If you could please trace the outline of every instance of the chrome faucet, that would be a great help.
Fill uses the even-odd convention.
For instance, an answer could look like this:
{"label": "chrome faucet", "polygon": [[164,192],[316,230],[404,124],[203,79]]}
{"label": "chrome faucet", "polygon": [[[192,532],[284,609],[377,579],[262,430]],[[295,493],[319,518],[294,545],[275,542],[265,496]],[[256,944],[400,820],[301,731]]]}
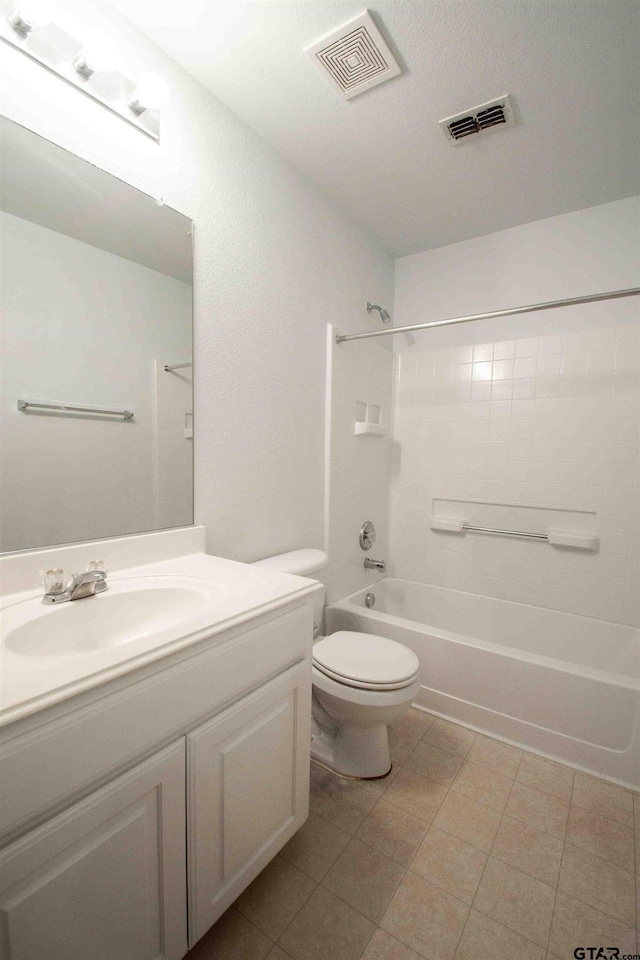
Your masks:
{"label": "chrome faucet", "polygon": [[54,604],[82,599],[105,591],[109,588],[106,581],[107,575],[103,562],[95,561],[89,565],[89,570],[73,576],[67,584],[63,570],[49,570],[43,580],[46,592],[41,602],[45,604]]}
{"label": "chrome faucet", "polygon": [[372,569],[382,573],[386,573],[386,563],[383,561],[374,560],[367,557],[364,560],[364,567],[367,569]]}

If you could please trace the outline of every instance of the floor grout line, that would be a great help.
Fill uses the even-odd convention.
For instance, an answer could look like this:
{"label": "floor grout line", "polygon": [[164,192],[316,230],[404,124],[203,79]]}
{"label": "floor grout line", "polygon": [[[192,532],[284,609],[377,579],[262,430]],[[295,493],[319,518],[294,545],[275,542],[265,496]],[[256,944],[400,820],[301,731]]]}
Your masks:
{"label": "floor grout line", "polygon": [[[570,810],[570,803],[568,811],[563,840],[563,847],[560,859],[560,865],[557,880],[554,889],[554,899],[550,917],[549,929],[546,942],[545,951],[545,956],[549,951],[549,947],[555,914],[557,898],[559,888],[560,876],[562,868],[562,861],[564,854],[564,848]],[[523,753],[518,766],[514,780],[514,786],[517,780],[517,776],[524,757]],[[572,794],[573,792],[573,783],[572,785]]]}
{"label": "floor grout line", "polygon": [[[640,823],[637,822],[637,804],[634,797],[632,802],[633,837],[634,857],[633,863],[634,865],[635,891],[636,919],[636,931],[640,926],[640,915],[639,911],[640,897],[640,889],[638,871],[638,859],[640,852],[638,849],[638,833],[640,829]],[[639,935],[636,933],[637,939]]]}
{"label": "floor grout line", "polygon": [[[501,815],[490,849],[487,853],[487,858],[477,885],[468,916],[466,922],[456,947],[456,954],[458,949],[459,943],[464,933],[469,917],[471,914],[471,910],[476,909],[474,906],[486,871],[487,866],[491,857],[491,851],[495,843],[495,839],[500,829],[504,815],[504,811]],[[505,811],[515,783],[515,777],[507,799],[507,803],[505,805]],[[483,911],[477,911],[481,913]],[[455,960],[455,953],[454,955],[454,960]]]}
{"label": "floor grout line", "polygon": [[560,892],[559,888],[560,876],[562,868],[562,861],[564,857],[564,851],[565,841],[563,841],[563,849],[560,861],[560,869],[558,875],[558,883],[555,888],[554,901],[551,916],[551,921],[547,940],[546,951],[548,953],[552,935],[554,922],[556,918],[556,913],[558,894]]}

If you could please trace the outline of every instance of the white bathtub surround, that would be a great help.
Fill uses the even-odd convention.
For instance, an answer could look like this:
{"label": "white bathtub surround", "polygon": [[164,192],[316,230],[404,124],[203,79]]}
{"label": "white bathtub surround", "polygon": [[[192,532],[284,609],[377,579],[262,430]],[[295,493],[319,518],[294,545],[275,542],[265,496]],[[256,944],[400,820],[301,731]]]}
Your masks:
{"label": "white bathtub surround", "polygon": [[[395,337],[394,458],[391,481],[388,571],[393,578],[376,587],[376,608],[364,610],[361,593],[328,615],[330,629],[371,629],[406,643],[421,657],[423,686],[419,702],[442,715],[636,788],[640,769],[640,639],[638,635],[640,588],[639,486],[640,336],[636,298],[467,324]],[[401,325],[637,286],[640,262],[637,227],[640,198],[632,197],[398,260],[394,319]],[[559,529],[599,540],[587,549],[498,535],[430,529],[434,514],[487,527],[543,533]]]}
{"label": "white bathtub surround", "polygon": [[[390,518],[390,571],[410,579],[629,624],[638,624],[640,569],[638,496],[640,329],[637,297],[439,329],[394,338],[396,370],[394,437],[396,444]],[[630,197],[397,260],[394,320],[406,324],[636,286],[640,275],[638,232],[640,197]],[[512,529],[518,504],[539,512],[537,525],[592,532],[600,537],[600,551],[564,550],[541,543],[468,533],[462,538],[427,529],[426,516],[435,499],[455,500],[458,518],[468,502],[482,502],[503,528]]]}
{"label": "white bathtub surround", "polygon": [[441,715],[625,785],[640,789],[640,666],[638,630],[622,624],[603,624],[596,619],[399,579],[388,578],[372,587],[376,600],[374,609],[364,607],[365,590],[327,608],[327,631],[360,630],[396,640],[413,650],[420,660],[422,688],[416,702]]}
{"label": "white bathtub surround", "polygon": [[[326,442],[326,541],[330,564],[327,580],[328,602],[332,602],[380,578],[379,572],[363,569],[365,556],[385,561],[387,554],[387,524],[391,443],[388,435],[392,416],[392,394],[393,358],[390,344],[376,340],[336,345],[336,326],[329,324],[328,331]],[[368,519],[376,526],[377,539],[373,547],[365,553],[359,546],[358,537],[361,526]],[[387,428],[386,433],[357,433],[358,424],[372,422]]]}
{"label": "white bathtub surround", "polygon": [[[396,354],[396,394],[394,436],[397,446],[390,505],[390,573],[407,579],[637,626],[639,597],[638,476],[640,327],[624,324],[570,334],[524,338],[435,350]],[[558,528],[599,536],[600,550],[581,551],[540,542],[470,533],[461,535],[429,528],[432,515],[456,516],[483,525],[535,532]]]}

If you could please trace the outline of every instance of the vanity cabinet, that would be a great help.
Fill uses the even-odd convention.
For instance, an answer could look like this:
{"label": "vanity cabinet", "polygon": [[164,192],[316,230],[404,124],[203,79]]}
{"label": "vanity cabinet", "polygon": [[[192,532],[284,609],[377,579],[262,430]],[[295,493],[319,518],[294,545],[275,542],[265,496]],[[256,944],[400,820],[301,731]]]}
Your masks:
{"label": "vanity cabinet", "polygon": [[4,729],[0,750],[0,837],[0,960],[180,960],[296,831],[308,816],[311,689],[312,600],[306,598],[206,641],[163,665],[156,664],[96,695]]}
{"label": "vanity cabinet", "polygon": [[184,803],[185,753],[183,740],[141,764],[19,840],[0,854],[0,957],[4,960],[155,960],[178,960],[185,954],[187,938],[184,842],[185,814]]}

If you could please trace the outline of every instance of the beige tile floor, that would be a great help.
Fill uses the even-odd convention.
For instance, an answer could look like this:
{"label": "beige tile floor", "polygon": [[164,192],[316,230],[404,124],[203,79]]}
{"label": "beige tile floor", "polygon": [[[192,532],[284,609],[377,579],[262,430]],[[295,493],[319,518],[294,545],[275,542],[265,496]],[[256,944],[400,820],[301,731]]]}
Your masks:
{"label": "beige tile floor", "polygon": [[310,819],[188,956],[188,960],[501,960],[572,960],[576,946],[618,946],[621,955],[640,953],[637,929],[640,916],[640,796],[413,709],[391,731],[393,771],[387,780],[367,783],[343,781],[312,763]]}

